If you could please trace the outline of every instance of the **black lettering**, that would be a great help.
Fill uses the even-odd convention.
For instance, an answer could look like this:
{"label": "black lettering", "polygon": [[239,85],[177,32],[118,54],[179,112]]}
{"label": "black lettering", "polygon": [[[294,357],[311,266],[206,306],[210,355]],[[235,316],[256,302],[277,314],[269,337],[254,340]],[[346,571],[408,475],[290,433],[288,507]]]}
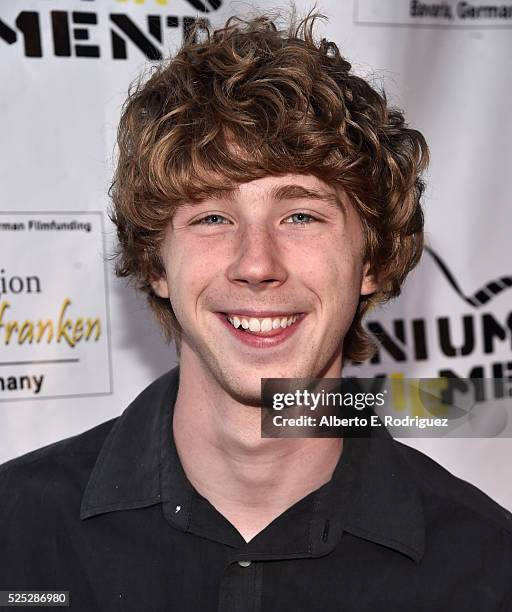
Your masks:
{"label": "black lettering", "polygon": [[[153,60],[157,60],[162,59],[162,53],[153,43],[127,15],[119,14],[110,14],[110,19],[123,33],[128,39],[138,47],[141,52],[145,54],[148,59]],[[127,59],[126,40],[112,29],[111,34],[113,59]],[[148,28],[152,34],[151,29],[155,30],[154,22],[150,21],[150,15],[148,18]]]}
{"label": "black lettering", "polygon": [[416,360],[427,360],[428,358],[425,325],[425,320],[421,319],[416,319],[412,321],[415,355]]}
{"label": "black lettering", "polygon": [[454,404],[453,391],[458,390],[464,393],[467,392],[468,385],[466,381],[469,378],[475,392],[475,401],[478,402],[485,401],[484,372],[483,366],[476,366],[471,369],[468,377],[464,378],[459,377],[452,369],[441,370],[438,377],[451,379],[449,381],[448,389],[442,391],[442,396],[443,402],[452,405]]}
{"label": "black lettering", "polygon": [[[386,331],[379,322],[370,322],[367,327],[378,340],[381,347],[387,351],[395,361],[399,362],[406,361],[407,356],[405,352],[405,326],[403,320],[393,320],[393,326],[394,336],[402,345],[398,344]],[[371,364],[380,363],[380,347],[379,350],[371,360]]]}
{"label": "black lettering", "polygon": [[51,11],[51,19],[53,36],[54,52],[57,57],[71,57],[71,44],[69,31],[68,16],[67,12],[63,11]]}
{"label": "black lettering", "polygon": [[[20,277],[14,276],[9,279],[9,291],[14,294],[18,294],[22,292],[24,287],[23,282],[23,281]],[[15,284],[16,282],[16,286],[15,288]]]}
{"label": "black lettering", "polygon": [[[100,58],[100,48],[96,45],[75,44],[75,53],[77,57]],[[95,13],[85,12],[72,12],[72,18],[74,23],[84,25],[97,25],[97,16]],[[89,33],[88,29],[82,28],[74,28],[73,33],[75,40],[89,40]]]}
{"label": "black lettering", "polygon": [[20,380],[19,378],[20,384],[20,389],[26,389],[24,388],[30,389],[31,385],[31,382],[29,377],[27,376],[20,376]]}
{"label": "black lettering", "polygon": [[[484,353],[488,354],[495,352],[494,342],[494,338],[498,338],[501,340],[505,340],[507,335],[507,330],[499,324],[491,314],[487,313],[482,316],[482,329],[484,349]],[[512,346],[512,333],[511,334],[511,348]]]}
{"label": "black lettering", "polygon": [[463,343],[461,347],[454,347],[451,340],[450,327],[450,319],[447,317],[442,317],[437,320],[441,350],[446,357],[465,356],[471,354],[475,347],[474,324],[472,315],[467,315],[463,317]]}
{"label": "black lettering", "polygon": [[30,276],[25,279],[27,284],[26,291],[26,293],[32,293],[32,281],[34,282],[36,287],[36,291],[34,292],[40,293],[41,291],[41,286],[39,277],[35,276]]}
{"label": "black lettering", "polygon": [[[41,33],[40,29],[39,14],[33,11],[22,11],[17,17],[15,23],[16,27],[22,32],[24,43],[24,52],[26,57],[42,57]],[[14,44],[17,40],[17,33],[0,19],[0,37],[9,44]]]}

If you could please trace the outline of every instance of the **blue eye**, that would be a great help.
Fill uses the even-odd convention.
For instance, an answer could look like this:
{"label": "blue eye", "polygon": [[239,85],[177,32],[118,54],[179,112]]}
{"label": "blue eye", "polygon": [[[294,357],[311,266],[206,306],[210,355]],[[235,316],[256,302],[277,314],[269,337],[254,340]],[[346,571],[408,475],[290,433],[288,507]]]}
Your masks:
{"label": "blue eye", "polygon": [[[227,221],[222,215],[216,214],[210,214],[195,222],[194,224],[216,225],[223,224],[221,223],[217,223],[216,220],[221,219],[223,219]],[[212,220],[212,222],[207,222],[208,218]]]}
{"label": "blue eye", "polygon": [[[195,225],[197,224],[208,225],[219,225],[229,223],[229,222],[226,218],[219,214],[210,214],[192,223]],[[296,218],[296,222],[290,221],[286,221],[286,223],[290,223],[296,225],[301,225],[305,226],[316,220],[315,217],[307,213],[301,212],[292,214],[287,218],[290,219]]]}
{"label": "blue eye", "polygon": [[300,225],[306,225],[311,223],[311,221],[315,221],[317,219],[311,215],[306,213],[300,212],[292,214],[288,218],[290,219],[294,217],[300,217],[303,219],[299,219],[297,223],[293,224]]}

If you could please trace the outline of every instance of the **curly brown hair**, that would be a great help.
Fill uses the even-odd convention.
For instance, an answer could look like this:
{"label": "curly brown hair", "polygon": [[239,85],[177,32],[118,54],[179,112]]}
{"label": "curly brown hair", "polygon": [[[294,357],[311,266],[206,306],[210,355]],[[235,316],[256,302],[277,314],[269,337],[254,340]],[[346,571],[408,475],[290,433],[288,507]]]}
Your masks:
{"label": "curly brown hair", "polygon": [[[213,30],[206,21],[199,21],[176,55],[158,65],[151,76],[131,86],[118,129],[118,164],[110,192],[113,203],[110,215],[117,228],[116,274],[134,280],[138,289],[146,293],[150,304],[169,341],[174,339],[180,355],[181,329],[169,301],[154,294],[150,282],[165,275],[159,251],[167,225],[180,203],[201,200],[229,187],[269,175],[292,173],[311,174],[347,193],[360,216],[365,242],[364,258],[380,284],[376,294],[361,296],[353,322],[344,340],[343,359],[361,362],[373,356],[376,346],[363,327],[362,318],[371,306],[399,295],[405,277],[419,261],[423,247],[423,214],[420,201],[425,187],[421,175],[428,163],[428,148],[422,133],[408,127],[401,110],[388,106],[386,95],[352,72],[351,64],[342,56],[335,42],[314,39],[314,23],[325,16],[310,12],[300,23],[280,29],[268,14],[245,20],[232,16],[222,28]],[[243,155],[230,154],[232,142]]]}

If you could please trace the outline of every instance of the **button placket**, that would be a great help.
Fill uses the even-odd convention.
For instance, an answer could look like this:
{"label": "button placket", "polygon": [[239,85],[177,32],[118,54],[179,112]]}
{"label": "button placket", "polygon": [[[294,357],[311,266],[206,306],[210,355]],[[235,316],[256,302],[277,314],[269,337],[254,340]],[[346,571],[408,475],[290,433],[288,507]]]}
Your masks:
{"label": "button placket", "polygon": [[227,567],[221,582],[219,595],[218,612],[260,612],[262,603],[262,582],[263,576],[261,563],[247,559],[233,559]]}

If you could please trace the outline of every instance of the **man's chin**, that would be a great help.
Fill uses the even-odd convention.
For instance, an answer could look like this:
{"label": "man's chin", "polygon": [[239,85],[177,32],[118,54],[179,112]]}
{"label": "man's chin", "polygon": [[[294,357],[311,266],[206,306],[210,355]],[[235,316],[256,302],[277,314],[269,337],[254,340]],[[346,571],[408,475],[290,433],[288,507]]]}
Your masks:
{"label": "man's chin", "polygon": [[267,367],[257,368],[250,368],[248,372],[236,372],[224,370],[221,383],[224,389],[234,400],[243,405],[260,407],[262,402],[262,381],[265,379],[297,378],[306,377],[306,374],[297,374],[297,369],[291,368],[268,367],[267,363]]}
{"label": "man's chin", "polygon": [[257,407],[261,407],[261,383],[258,378],[257,383],[249,385],[239,381],[233,380],[228,380],[220,381],[225,393],[230,396],[233,400],[242,405]]}
{"label": "man's chin", "polygon": [[224,380],[225,386],[225,390],[237,401],[243,404],[260,406],[261,402],[261,376],[253,371],[249,373],[241,372],[236,372],[226,373]]}

